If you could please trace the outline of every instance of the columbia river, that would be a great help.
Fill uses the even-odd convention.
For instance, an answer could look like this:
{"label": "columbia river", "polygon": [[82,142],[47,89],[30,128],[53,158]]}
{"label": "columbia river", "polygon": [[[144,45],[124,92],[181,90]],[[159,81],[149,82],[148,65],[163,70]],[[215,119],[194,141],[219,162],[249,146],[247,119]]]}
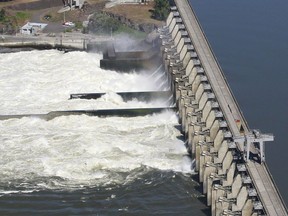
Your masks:
{"label": "columbia river", "polygon": [[287,58],[288,54],[288,30],[287,25],[288,15],[287,11],[288,7],[288,2],[283,0],[270,1],[268,0],[255,0],[251,1],[247,0],[238,1],[228,0],[217,1],[209,0],[190,0],[209,41],[224,72],[249,125],[253,129],[259,129],[265,133],[273,133],[275,137],[275,141],[266,143],[266,160],[275,181],[286,203],[288,203],[288,168],[286,165],[288,162],[287,151],[288,153],[287,140],[287,130],[288,114],[287,110],[288,104],[288,72]]}
{"label": "columbia river", "polygon": [[[178,128],[178,119],[176,113],[169,111],[148,116],[128,118],[121,117],[65,116],[55,118],[49,121],[33,117],[0,121],[0,164],[0,215],[7,215],[154,215],[185,214],[207,215],[208,209],[203,202],[204,198],[200,191],[199,184],[193,180],[193,170]],[[1,54],[0,63],[0,79],[1,115],[26,114],[44,114],[50,111],[61,110],[143,107],[169,106],[168,102],[159,100],[147,103],[134,99],[125,103],[115,92],[120,91],[137,91],[164,90],[169,87],[161,71],[143,71],[131,73],[121,73],[100,69],[99,64],[102,55],[82,52],[73,52],[65,53],[53,50]],[[97,100],[69,100],[70,93],[86,93],[89,92],[109,92]]]}

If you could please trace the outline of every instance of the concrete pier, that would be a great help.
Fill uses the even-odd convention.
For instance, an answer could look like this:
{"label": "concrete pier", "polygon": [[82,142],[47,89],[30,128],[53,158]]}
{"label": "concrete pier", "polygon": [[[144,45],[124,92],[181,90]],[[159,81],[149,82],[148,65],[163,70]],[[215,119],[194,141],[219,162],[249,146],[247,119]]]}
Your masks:
{"label": "concrete pier", "polygon": [[[170,91],[145,91],[141,92],[116,92],[114,93],[122,97],[123,101],[129,101],[135,99],[136,99],[139,101],[143,101],[147,102],[155,100],[167,101],[167,103],[172,104],[174,103],[173,98],[172,92]],[[79,93],[77,94],[70,94],[70,99],[97,99],[101,97],[107,93]]]}
{"label": "concrete pier", "polygon": [[44,114],[31,114],[9,115],[0,115],[0,121],[3,120],[19,118],[30,117],[34,117],[46,120],[48,121],[60,116],[81,115],[95,116],[104,117],[114,116],[121,117],[132,117],[150,115],[162,112],[166,110],[170,110],[175,111],[175,107],[171,106],[166,106],[168,107],[161,107],[131,108],[109,109],[105,109],[83,110],[72,110],[54,111]]}
{"label": "concrete pier", "polygon": [[62,33],[64,34],[50,35],[29,36],[23,35],[0,35],[0,47],[15,48],[23,48],[28,47],[38,49],[47,49],[76,50],[89,50],[94,48],[102,51],[102,46],[108,42],[113,40],[113,38],[107,37],[97,36],[93,36],[76,33]]}
{"label": "concrete pier", "polygon": [[166,21],[166,26],[159,30],[162,43],[163,60],[175,95],[182,131],[185,136],[188,151],[195,159],[195,169],[198,173],[200,181],[203,185],[203,192],[207,197],[207,205],[211,207],[211,215],[288,215],[286,206],[279,193],[265,162],[264,141],[273,141],[273,135],[263,134],[258,130],[251,130],[248,125],[227,82],[223,72],[209,44],[193,10],[187,0],[175,0],[176,7],[173,7]]}

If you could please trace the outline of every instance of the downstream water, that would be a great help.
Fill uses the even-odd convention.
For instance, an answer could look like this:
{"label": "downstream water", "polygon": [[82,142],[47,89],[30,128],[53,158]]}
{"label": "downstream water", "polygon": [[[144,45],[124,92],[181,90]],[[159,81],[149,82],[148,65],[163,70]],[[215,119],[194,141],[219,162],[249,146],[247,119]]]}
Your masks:
{"label": "downstream water", "polygon": [[251,128],[259,129],[263,132],[272,132],[275,136],[275,141],[266,143],[266,155],[267,163],[281,193],[286,203],[288,204],[288,166],[285,165],[288,163],[287,127],[288,117],[287,106],[288,108],[288,87],[287,83],[288,79],[288,67],[287,63],[288,51],[288,22],[288,1],[282,0],[271,1],[267,0],[244,0],[238,1],[224,0],[220,1],[208,0],[190,0],[195,11],[221,65],[233,91]]}
{"label": "downstream water", "polygon": [[[178,120],[175,113],[168,111],[150,116],[128,118],[118,117],[109,117],[105,118],[86,116],[62,116],[49,121],[33,117],[0,121],[0,215],[162,215],[208,215],[209,211],[203,202],[204,198],[199,190],[199,185],[192,179],[193,175],[190,159],[187,155],[178,127]],[[142,91],[167,89],[167,83],[161,77],[161,71],[123,74],[98,68],[101,55],[82,52],[63,53],[53,50],[0,54],[0,105],[1,115],[45,113],[53,110],[94,109],[105,108],[170,106],[164,101],[141,102],[136,100],[125,102],[113,92],[122,91]],[[110,92],[97,100],[68,100],[70,93],[86,93],[89,92]]]}

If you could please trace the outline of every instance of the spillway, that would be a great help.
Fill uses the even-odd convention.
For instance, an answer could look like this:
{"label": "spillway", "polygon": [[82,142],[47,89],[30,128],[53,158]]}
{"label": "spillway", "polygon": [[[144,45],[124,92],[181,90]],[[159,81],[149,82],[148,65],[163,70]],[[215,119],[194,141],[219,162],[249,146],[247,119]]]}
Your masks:
{"label": "spillway", "polygon": [[[185,215],[185,212],[194,212],[198,215],[205,215],[201,209],[206,208],[198,199],[201,194],[196,190],[198,183],[190,179],[193,171],[179,128],[177,114],[172,111],[165,111],[161,113],[136,117],[103,117],[80,115],[59,116],[48,121],[34,116],[8,119],[0,121],[0,160],[0,215],[27,214],[88,214],[98,214],[112,215],[124,213],[139,214],[151,214],[155,212],[169,212]],[[164,100],[140,101],[134,99],[126,101],[114,92],[129,91],[151,91],[166,90],[170,86],[158,85],[164,81],[157,78],[162,75],[147,71],[126,74],[100,69],[99,65],[100,55],[81,52],[64,53],[56,50],[46,50],[1,54],[0,63],[1,100],[0,107],[1,115],[31,114],[35,113],[44,114],[53,110],[111,108],[168,106]],[[76,92],[109,92],[95,100],[69,99],[70,95]],[[167,202],[171,207],[167,208]]]}
{"label": "spillway", "polygon": [[203,192],[207,197],[207,203],[211,208],[211,215],[287,215],[287,209],[269,171],[265,162],[264,141],[273,141],[274,137],[270,134],[264,134],[257,130],[250,129],[230,88],[225,76],[192,8],[187,1],[174,0],[176,7],[172,7],[166,22],[166,26],[159,30],[162,41],[163,60],[166,66],[176,98],[182,130],[185,135],[188,150],[196,160],[196,170],[199,174],[199,181],[203,183]]}

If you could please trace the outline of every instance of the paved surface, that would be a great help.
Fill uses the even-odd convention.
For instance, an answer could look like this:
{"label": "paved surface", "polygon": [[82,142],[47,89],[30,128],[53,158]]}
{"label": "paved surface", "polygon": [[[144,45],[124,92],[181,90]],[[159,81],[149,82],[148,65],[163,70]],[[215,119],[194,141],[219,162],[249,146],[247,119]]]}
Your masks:
{"label": "paved surface", "polygon": [[[248,125],[231,91],[224,75],[216,59],[200,25],[195,14],[189,4],[187,0],[175,0],[175,2],[195,48],[204,69],[209,80],[228,125],[231,132],[234,137],[241,135],[236,123],[236,121],[240,120],[245,132],[249,131]],[[273,216],[288,215],[284,203],[279,194],[271,176],[265,163],[261,164],[251,161],[249,161],[246,165],[248,172],[249,172],[256,189],[267,214]],[[243,145],[238,144],[238,148],[243,152]]]}
{"label": "paved surface", "polygon": [[[34,13],[33,14],[31,18],[30,22],[42,23],[46,23],[47,25],[43,31],[43,33],[59,33],[64,32],[65,28],[62,24],[63,22],[64,21],[53,22],[46,21],[42,20],[42,17],[46,16],[45,15],[50,13],[50,11],[57,11],[63,6],[57,6],[59,7],[47,8],[43,9],[38,11]],[[64,16],[63,19],[64,20]]]}
{"label": "paved surface", "polygon": [[19,34],[17,35],[0,35],[0,47],[17,47],[33,45],[45,45],[49,44],[53,46],[58,45],[64,46],[65,47],[69,47],[77,49],[85,49],[88,42],[89,43],[100,43],[113,40],[115,39],[110,37],[92,35],[88,34],[85,34],[74,32],[70,33],[62,33],[56,34],[52,33],[46,34],[42,34],[38,36],[26,35]]}

